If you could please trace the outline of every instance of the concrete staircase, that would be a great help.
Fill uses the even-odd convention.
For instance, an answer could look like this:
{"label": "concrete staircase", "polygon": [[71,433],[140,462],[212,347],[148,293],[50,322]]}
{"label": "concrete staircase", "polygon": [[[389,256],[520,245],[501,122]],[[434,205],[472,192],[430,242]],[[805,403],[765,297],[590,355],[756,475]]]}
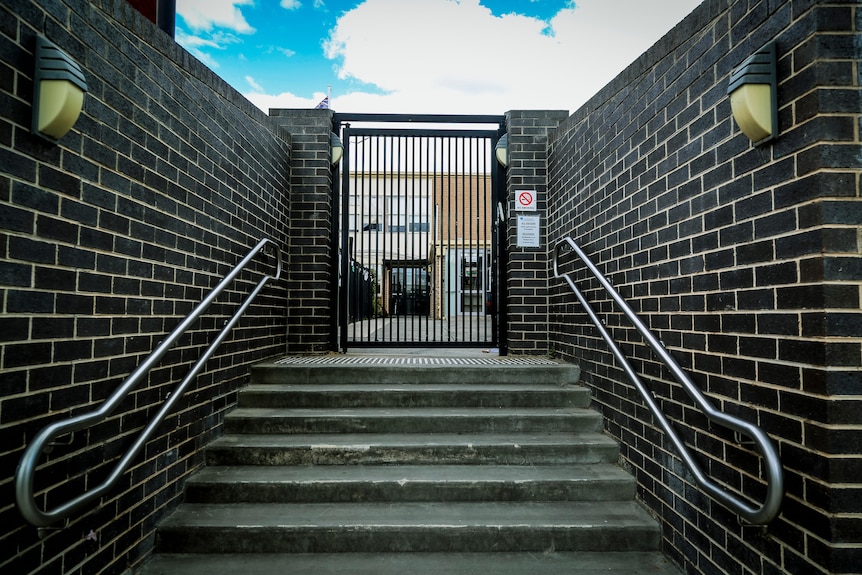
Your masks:
{"label": "concrete staircase", "polygon": [[238,407],[226,419],[226,434],[206,448],[207,466],[187,482],[185,503],[158,528],[156,553],[140,574],[375,574],[560,574],[624,573],[679,574],[658,552],[660,535],[658,525],[635,500],[635,481],[617,466],[618,446],[601,432],[600,415],[588,409],[589,392],[576,384],[578,368],[538,359],[332,356],[323,358],[289,358],[255,368],[251,384],[241,392]]}

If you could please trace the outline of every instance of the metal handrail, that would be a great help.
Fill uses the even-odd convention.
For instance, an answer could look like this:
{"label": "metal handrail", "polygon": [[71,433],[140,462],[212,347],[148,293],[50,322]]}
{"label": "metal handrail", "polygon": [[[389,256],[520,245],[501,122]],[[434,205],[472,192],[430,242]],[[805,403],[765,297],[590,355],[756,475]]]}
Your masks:
{"label": "metal handrail", "polygon": [[[556,245],[553,262],[554,276],[567,282],[630,380],[636,387],[655,418],[668,437],[702,489],[724,505],[752,524],[763,525],[770,523],[779,513],[784,494],[783,469],[775,447],[765,432],[751,423],[717,410],[695,385],[656,337],[652,333],[577,244],[570,238],[565,238]],[[727,491],[705,474],[659,407],[655,398],[641,380],[583,295],[569,275],[560,273],[558,264],[561,249],[566,246],[570,247],[607,292],[652,349],[661,359],[692,400],[708,419],[752,439],[765,463],[767,490],[763,504],[757,507]]]}
{"label": "metal handrail", "polygon": [[[16,471],[15,495],[18,507],[24,518],[31,524],[38,527],[46,527],[59,520],[67,518],[95,499],[108,492],[127,469],[193,380],[268,282],[278,280],[282,271],[282,261],[280,249],[272,240],[264,238],[252,249],[124,381],[98,409],[47,425],[38,433],[23,454]],[[185,377],[167,397],[156,415],[147,425],[104,482],[51,510],[42,510],[36,505],[33,489],[34,476],[40,455],[51,448],[51,444],[56,438],[97,424],[109,416],[133,388],[137,386],[168,351],[216,299],[268,245],[275,250],[276,266],[274,275],[264,275]]]}

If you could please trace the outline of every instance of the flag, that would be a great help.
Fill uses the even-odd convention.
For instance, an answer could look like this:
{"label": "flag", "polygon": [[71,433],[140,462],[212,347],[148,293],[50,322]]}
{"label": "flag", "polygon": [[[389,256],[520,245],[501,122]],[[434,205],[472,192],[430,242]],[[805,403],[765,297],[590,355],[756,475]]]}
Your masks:
{"label": "flag", "polygon": [[326,95],[314,109],[329,109],[329,97],[327,96]]}

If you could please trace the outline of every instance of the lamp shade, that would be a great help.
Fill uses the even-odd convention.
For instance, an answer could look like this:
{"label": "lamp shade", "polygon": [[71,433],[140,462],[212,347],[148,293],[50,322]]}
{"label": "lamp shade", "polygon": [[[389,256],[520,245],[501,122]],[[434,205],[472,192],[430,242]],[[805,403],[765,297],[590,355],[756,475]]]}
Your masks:
{"label": "lamp shade", "polygon": [[73,59],[43,36],[38,36],[35,53],[33,112],[31,131],[36,134],[55,142],[69,131],[77,120],[83,108],[83,98],[87,88],[82,69]]}
{"label": "lamp shade", "polygon": [[330,149],[331,155],[330,160],[333,165],[338,163],[342,156],[344,151],[344,147],[342,142],[337,134],[331,131],[330,138]]}
{"label": "lamp shade", "polygon": [[495,156],[497,160],[503,167],[507,167],[508,163],[508,134],[503,134],[495,146]]}
{"label": "lamp shade", "polygon": [[732,115],[743,133],[755,143],[763,143],[775,137],[778,129],[777,114],[776,47],[774,42],[770,42],[747,59],[732,71],[727,92],[730,96]]}
{"label": "lamp shade", "polygon": [[731,107],[733,116],[743,133],[752,141],[758,142],[772,135],[774,127],[772,119],[771,86],[764,84],[746,84],[741,86],[730,95]]}

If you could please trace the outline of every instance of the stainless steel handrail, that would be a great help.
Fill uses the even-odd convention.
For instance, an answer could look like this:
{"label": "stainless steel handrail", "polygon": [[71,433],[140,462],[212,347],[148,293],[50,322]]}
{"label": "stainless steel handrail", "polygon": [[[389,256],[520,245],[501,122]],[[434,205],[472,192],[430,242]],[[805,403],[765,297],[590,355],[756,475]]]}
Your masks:
{"label": "stainless steel handrail", "polygon": [[[718,501],[752,524],[763,525],[770,523],[779,513],[784,494],[783,469],[777,452],[770,438],[758,427],[746,421],[717,410],[695,385],[662,344],[652,333],[572,238],[565,238],[556,245],[553,263],[555,277],[565,279],[630,380],[635,386],[655,418],[675,447],[679,455],[688,467],[700,487]],[[559,256],[564,246],[569,246],[598,281],[653,350],[661,359],[692,400],[708,419],[752,439],[765,464],[767,491],[762,505],[756,507],[720,486],[703,472],[660,408],[652,393],[641,380],[570,276],[559,272]]]}
{"label": "stainless steel handrail", "polygon": [[[24,518],[31,524],[38,527],[45,527],[70,516],[110,490],[136,457],[200,371],[267,283],[279,279],[282,271],[282,261],[280,249],[272,240],[263,238],[221,281],[98,408],[89,412],[50,424],[39,432],[23,453],[16,472],[15,494],[18,507]],[[51,510],[41,510],[36,504],[33,490],[34,476],[40,456],[56,438],[95,425],[108,417],[190,327],[253,260],[262,251],[271,246],[275,250],[276,266],[274,275],[264,275],[185,377],[165,400],[155,417],[150,421],[107,478],[101,484],[62,504]]]}

